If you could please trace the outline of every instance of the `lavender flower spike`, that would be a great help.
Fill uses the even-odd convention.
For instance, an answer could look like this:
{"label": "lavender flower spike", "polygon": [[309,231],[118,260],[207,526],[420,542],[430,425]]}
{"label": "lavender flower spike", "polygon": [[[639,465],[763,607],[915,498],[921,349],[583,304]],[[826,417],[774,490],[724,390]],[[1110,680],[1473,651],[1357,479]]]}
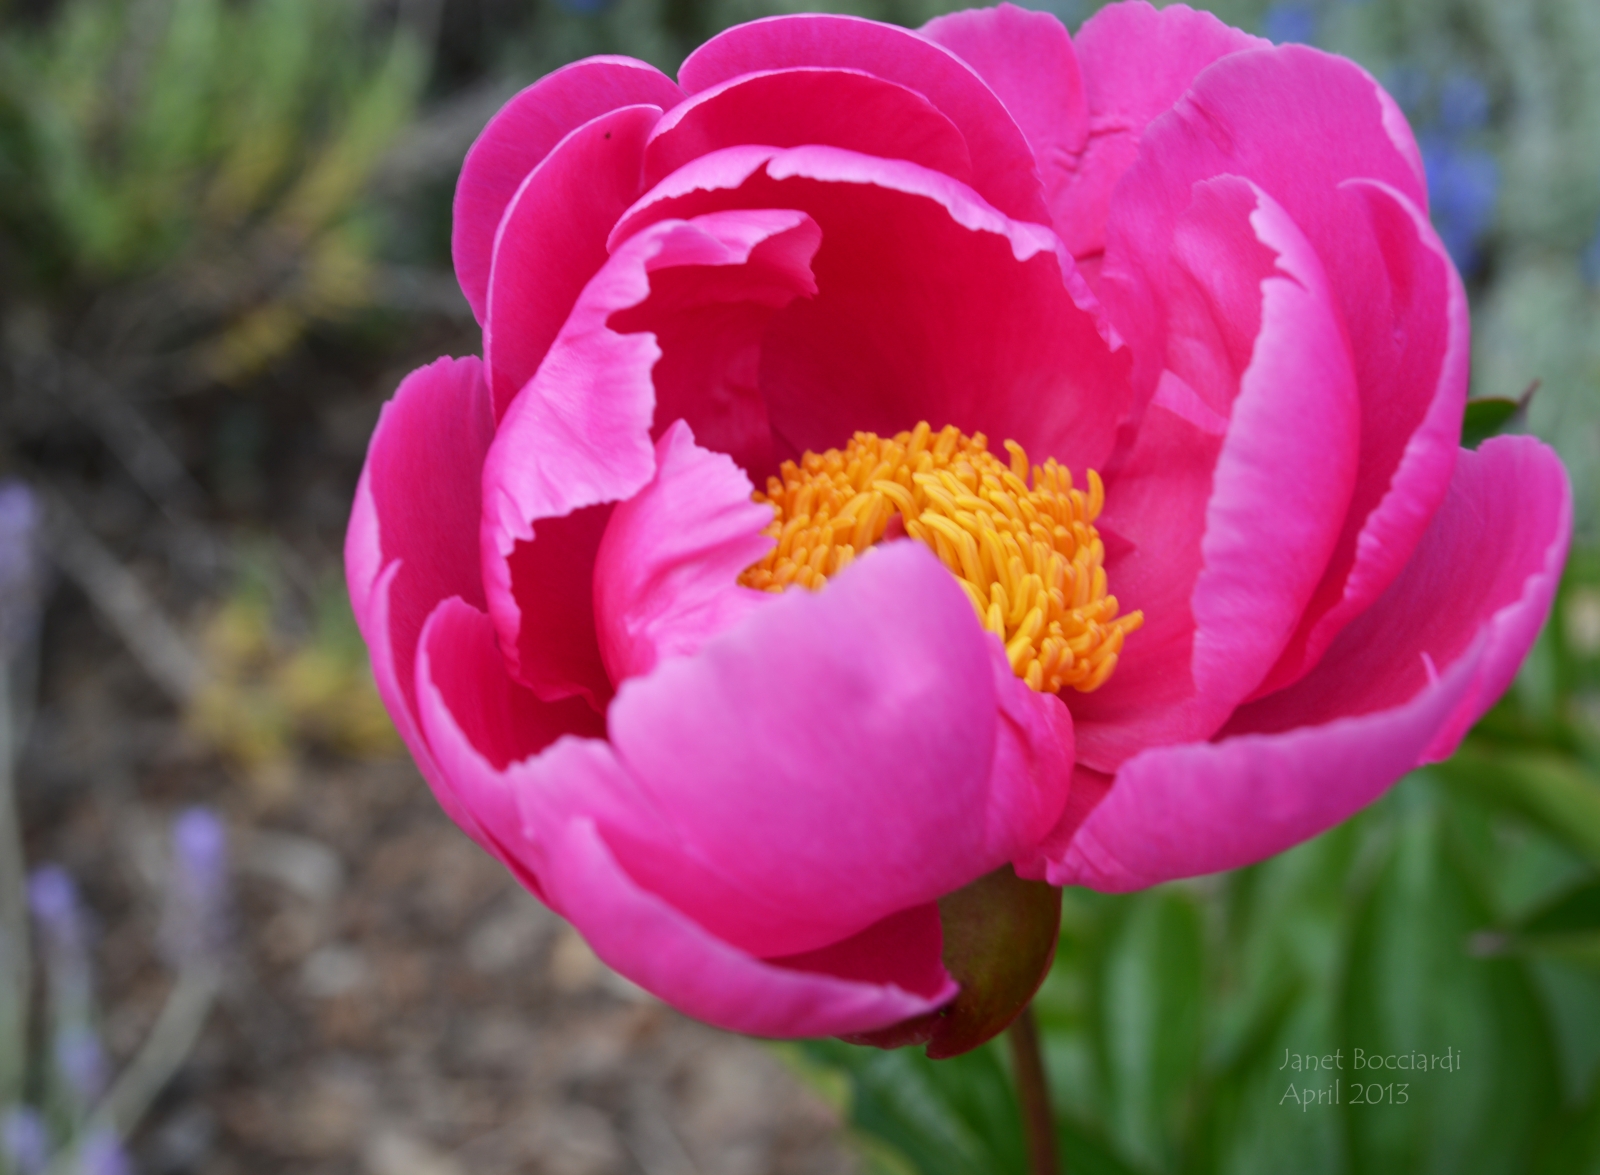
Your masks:
{"label": "lavender flower spike", "polygon": [[19,1175],[41,1175],[47,1169],[51,1156],[49,1132],[40,1114],[30,1106],[16,1105],[6,1110],[0,1121],[0,1149],[4,1154],[8,1169]]}
{"label": "lavender flower spike", "polygon": [[71,877],[58,866],[48,865],[36,869],[28,881],[29,905],[40,933],[53,997],[59,1010],[68,1015],[87,1014],[92,998],[87,933],[76,886]]}
{"label": "lavender flower spike", "polygon": [[114,1131],[102,1128],[93,1132],[83,1144],[79,1158],[79,1169],[83,1175],[131,1175],[131,1165],[126,1152]]}
{"label": "lavender flower spike", "polygon": [[19,482],[0,483],[0,664],[9,661],[12,653],[25,641],[37,618],[39,587],[38,535],[40,512],[37,500],[27,486]]}
{"label": "lavender flower spike", "polygon": [[205,807],[192,807],[182,812],[172,823],[172,854],[161,934],[162,945],[170,964],[176,968],[195,963],[213,961],[221,949],[226,936],[229,886],[226,826],[216,814]]}

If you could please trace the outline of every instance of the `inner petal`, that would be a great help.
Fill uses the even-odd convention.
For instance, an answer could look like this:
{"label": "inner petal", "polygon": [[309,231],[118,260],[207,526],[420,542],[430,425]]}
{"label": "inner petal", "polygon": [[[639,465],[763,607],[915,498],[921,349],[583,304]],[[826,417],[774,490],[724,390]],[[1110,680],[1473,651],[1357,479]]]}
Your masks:
{"label": "inner petal", "polygon": [[777,593],[797,584],[814,590],[884,538],[911,537],[930,547],[965,590],[981,624],[1002,641],[1014,672],[1037,691],[1054,693],[1067,686],[1083,693],[1098,689],[1114,671],[1126,637],[1144,622],[1140,610],[1119,616],[1117,597],[1108,594],[1104,546],[1094,525],[1104,503],[1104,486],[1095,470],[1086,471],[1087,490],[1074,489],[1071,472],[1052,458],[1030,467],[1025,450],[1013,440],[1004,443],[1009,463],[989,452],[983,433],[968,435],[949,425],[936,434],[926,421],[889,439],[858,431],[842,449],[805,453],[799,463],[787,461],[754,500],[773,506],[775,518],[765,531],[777,545],[739,577],[745,586]]}

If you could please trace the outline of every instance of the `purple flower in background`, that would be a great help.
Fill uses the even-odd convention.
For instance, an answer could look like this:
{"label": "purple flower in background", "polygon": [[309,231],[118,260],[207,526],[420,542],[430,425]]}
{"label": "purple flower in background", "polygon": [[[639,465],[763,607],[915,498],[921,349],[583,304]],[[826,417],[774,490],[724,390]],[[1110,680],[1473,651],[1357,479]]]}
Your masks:
{"label": "purple flower in background", "polygon": [[1463,144],[1454,136],[1430,130],[1417,136],[1427,176],[1432,217],[1435,228],[1457,266],[1464,273],[1473,272],[1480,260],[1479,242],[1493,224],[1499,184],[1498,162],[1487,151]]}
{"label": "purple flower in background", "polygon": [[161,935],[162,944],[171,965],[177,967],[214,958],[225,940],[228,897],[228,859],[226,826],[212,810],[194,806],[180,813],[172,825],[172,853]]}
{"label": "purple flower in background", "polygon": [[1313,5],[1287,0],[1281,0],[1267,9],[1262,19],[1261,29],[1264,36],[1276,43],[1313,43],[1316,37],[1317,15]]}
{"label": "purple flower in background", "polygon": [[131,1165],[121,1142],[113,1131],[103,1128],[94,1132],[84,1143],[80,1153],[79,1169],[83,1175],[130,1175]]}
{"label": "purple flower in background", "polygon": [[17,1175],[42,1175],[50,1162],[51,1152],[49,1133],[41,1115],[31,1107],[18,1105],[8,1108],[0,1122],[0,1146],[9,1169]]}
{"label": "purple flower in background", "polygon": [[1436,81],[1420,66],[1405,64],[1388,71],[1384,84],[1418,128],[1416,136],[1427,177],[1432,222],[1459,270],[1468,275],[1480,265],[1482,240],[1493,226],[1500,183],[1499,166],[1494,156],[1481,145],[1482,134],[1490,124],[1491,102],[1489,91],[1480,79],[1459,69]]}
{"label": "purple flower in background", "polygon": [[39,512],[37,500],[25,484],[18,482],[0,483],[0,663],[25,639],[36,622],[39,596],[39,561],[37,552]]}
{"label": "purple flower in background", "polygon": [[86,1006],[89,999],[89,973],[87,933],[76,886],[71,877],[59,866],[43,866],[33,872],[28,883],[29,905],[41,936],[52,986],[56,998],[78,1006]]}
{"label": "purple flower in background", "polygon": [[96,1099],[105,1086],[106,1064],[103,1049],[93,1027],[92,977],[88,946],[88,930],[75,883],[64,870],[56,866],[42,866],[31,875],[28,886],[29,903],[41,938],[54,1022],[51,1046],[56,1068],[69,1093],[83,1106]]}

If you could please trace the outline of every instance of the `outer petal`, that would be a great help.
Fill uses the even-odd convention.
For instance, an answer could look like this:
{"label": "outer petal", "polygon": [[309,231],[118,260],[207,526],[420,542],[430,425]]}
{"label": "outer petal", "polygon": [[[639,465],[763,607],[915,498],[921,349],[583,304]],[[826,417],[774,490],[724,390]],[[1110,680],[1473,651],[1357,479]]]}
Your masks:
{"label": "outer petal", "polygon": [[[1021,771],[994,779],[997,711],[989,638],[974,618],[963,594],[929,551],[900,542],[865,556],[821,592],[780,595],[688,656],[664,660],[653,673],[625,681],[607,715],[610,743],[603,770],[558,769],[560,744],[533,759],[503,762],[517,748],[474,714],[481,701],[472,676],[433,674],[422,714],[430,744],[453,788],[485,810],[515,794],[532,839],[509,846],[565,910],[539,853],[555,831],[578,818],[594,819],[627,875],[718,938],[756,957],[786,957],[839,943],[902,911],[925,905],[1004,862],[1056,815],[1012,794],[1041,782]],[[438,634],[465,642],[468,627],[458,622]],[[487,640],[480,634],[474,659],[487,656]],[[503,825],[503,807],[484,818]]]}
{"label": "outer petal", "polygon": [[1506,687],[1549,611],[1572,527],[1570,491],[1557,458],[1539,442],[1520,437],[1491,440],[1475,453],[1463,453],[1445,502],[1403,573],[1376,604],[1338,636],[1319,668],[1294,687],[1240,710],[1222,742],[1148,750],[1123,765],[1108,795],[1049,869],[1050,880],[1117,890],[1138,888],[1172,878],[1236,867],[1282,850],[1338,822],[1376,798],[1406,770],[1449,754],[1463,733]]}
{"label": "outer petal", "polygon": [[[1206,420],[1228,421],[1214,469],[1192,462],[1161,468],[1128,467],[1133,491],[1124,502],[1122,473],[1110,480],[1103,528],[1133,545],[1130,554],[1108,558],[1108,578],[1127,607],[1146,607],[1151,636],[1135,635],[1116,675],[1099,691],[1076,703],[1081,757],[1088,766],[1111,771],[1128,755],[1159,742],[1208,737],[1259,684],[1291,637],[1340,533],[1355,478],[1360,411],[1350,359],[1323,267],[1295,225],[1270,197],[1240,179],[1224,177],[1199,185],[1173,236],[1172,287],[1167,294],[1168,335],[1164,343],[1170,373],[1157,404],[1198,423],[1193,452],[1207,453]],[[1193,498],[1206,498],[1204,533],[1197,548],[1180,521],[1193,518]],[[1183,426],[1150,412],[1145,425],[1164,433]],[[1136,451],[1139,460],[1171,460],[1157,445]],[[1174,598],[1175,584],[1193,583],[1186,606]],[[1139,492],[1158,481],[1170,488],[1158,499]],[[1189,508],[1177,509],[1174,493],[1190,499]],[[1192,626],[1192,641],[1185,650],[1185,628]]]}
{"label": "outer petal", "polygon": [[611,743],[657,815],[609,838],[634,877],[716,934],[761,956],[788,955],[836,942],[895,912],[934,900],[1009,859],[1018,830],[993,823],[992,778],[997,710],[989,639],[953,579],[923,546],[903,541],[873,550],[817,593],[785,592],[703,646],[696,656],[663,661],[650,676],[624,682],[608,716]]}
{"label": "outer petal", "polygon": [[773,17],[738,25],[707,41],[686,59],[678,74],[685,90],[692,94],[741,75],[759,71],[800,67],[826,67],[858,70],[916,90],[953,121],[967,141],[978,191],[993,205],[1012,217],[1038,223],[1049,223],[1031,150],[1009,111],[975,72],[954,54],[908,30],[854,17],[816,13]]}
{"label": "outer petal", "polygon": [[843,978],[756,959],[719,940],[634,881],[621,866],[593,822],[580,818],[559,834],[549,853],[548,879],[553,898],[583,932],[596,953],[612,967],[693,1017],[732,1031],[782,1038],[834,1035],[871,1030],[934,1010],[954,996],[957,987],[947,977],[936,987],[927,986],[927,973],[943,974],[937,963],[921,965],[905,980],[910,990],[889,978]]}
{"label": "outer petal", "polygon": [[589,120],[623,106],[649,104],[667,110],[682,100],[683,94],[671,80],[646,63],[625,57],[608,56],[585,59],[557,70],[520,92],[487,124],[465,157],[454,200],[452,252],[458,280],[479,323],[485,322],[492,252],[496,233],[506,207],[525,178],[564,136]]}
{"label": "outer petal", "polygon": [[399,731],[448,813],[470,831],[473,825],[443,783],[422,735],[415,708],[414,667],[418,641],[427,617],[441,600],[454,596],[481,603],[483,599],[471,529],[480,509],[479,484],[483,460],[495,428],[481,364],[475,359],[442,359],[407,376],[385,409],[372,438],[353,507],[345,548],[347,577],[355,618],[371,653],[377,687]]}
{"label": "outer petal", "polygon": [[[449,602],[430,626],[429,648],[442,659],[420,659],[418,684],[427,736],[451,785],[493,833],[484,840],[531,888],[576,925],[607,964],[689,1014],[730,1030],[776,1036],[806,1036],[871,1029],[934,1009],[956,994],[938,961],[939,939],[878,942],[876,948],[836,946],[829,957],[765,963],[722,941],[636,882],[620,863],[594,818],[564,803],[585,796],[601,809],[610,800],[637,801],[636,788],[604,741],[566,737],[529,760],[499,762],[502,755],[519,748],[539,703],[495,671],[496,663],[487,624],[458,602]],[[516,807],[524,812],[523,824],[513,818]]]}
{"label": "outer petal", "polygon": [[1111,220],[1101,294],[1135,354],[1135,386],[1146,396],[1160,377],[1165,300],[1174,280],[1168,242],[1196,184],[1221,173],[1243,176],[1274,197],[1306,235],[1323,263],[1354,357],[1363,421],[1360,462],[1345,528],[1299,634],[1266,688],[1286,684],[1308,668],[1338,628],[1382,591],[1406,560],[1448,484],[1465,392],[1466,322],[1459,282],[1425,218],[1426,201],[1413,141],[1391,99],[1356,64],[1299,46],[1233,54],[1205,71],[1173,110],[1149,126],[1138,162],[1122,180]]}
{"label": "outer petal", "polygon": [[[623,217],[613,242],[661,218],[741,206],[802,208],[822,229],[822,242],[813,262],[818,295],[794,302],[776,315],[761,340],[759,382],[781,457],[837,446],[859,428],[891,434],[926,419],[1021,442],[1037,460],[1051,455],[1077,469],[1103,466],[1131,404],[1124,357],[1108,344],[1094,303],[1050,230],[1006,218],[948,176],[912,164],[823,146],[778,151],[750,148],[713,153],[682,167]],[[696,423],[701,443],[717,446]]]}
{"label": "outer petal", "polygon": [[1051,209],[1056,229],[1076,258],[1093,259],[1105,248],[1107,222],[1113,188],[1135,159],[1146,126],[1174,105],[1204,68],[1226,55],[1270,44],[1228,26],[1210,14],[1177,3],[1157,10],[1141,0],[1104,7],[1082,25],[1075,45],[1088,103],[1088,138],[1070,183],[1052,189]]}
{"label": "outer petal", "polygon": [[538,753],[562,735],[602,736],[604,719],[577,697],[547,704],[510,679],[496,645],[491,622],[483,612],[454,597],[439,604],[428,618],[418,646],[414,687],[424,731],[437,732],[443,719],[473,748],[488,770],[460,770],[459,757],[447,743],[436,756],[430,741],[429,755],[440,768],[436,791],[457,823],[537,891],[531,862],[519,847],[521,820],[514,789],[504,772],[507,765]]}
{"label": "outer petal", "polygon": [[998,846],[1012,863],[1032,861],[1038,845],[1059,822],[1069,799],[1073,775],[1074,735],[1070,711],[1059,697],[1033,691],[1013,672],[998,638],[989,641],[998,707],[995,753],[990,771],[991,793],[986,840]]}
{"label": "outer petal", "polygon": [[597,117],[568,134],[525,178],[509,202],[495,236],[484,320],[484,350],[498,420],[537,368],[568,317],[581,290],[609,258],[605,240],[616,220],[641,193],[640,175],[645,139],[661,115],[656,106],[628,106]]}
{"label": "outer petal", "polygon": [[[1414,142],[1398,141],[1388,113],[1394,104],[1375,81],[1355,63],[1299,45],[1234,53],[1198,78],[1176,106],[1148,128],[1135,166],[1126,174],[1106,229],[1107,257],[1103,294],[1119,329],[1140,352],[1148,334],[1163,319],[1156,309],[1167,286],[1168,242],[1197,182],[1225,173],[1246,178],[1272,196],[1301,228],[1325,263],[1342,307],[1356,307],[1368,295],[1373,265],[1366,249],[1350,250],[1348,211],[1366,212],[1341,196],[1340,185],[1350,177],[1365,177],[1387,185],[1426,210],[1425,185],[1413,162]],[[1371,239],[1362,225],[1357,240]]]}
{"label": "outer petal", "polygon": [[973,165],[965,139],[954,123],[916,90],[852,69],[797,68],[746,74],[700,91],[662,120],[651,136],[645,159],[645,187],[652,186],[688,161],[715,150],[747,144],[787,147],[823,143],[871,155],[906,159],[970,184]]}
{"label": "outer petal", "polygon": [[939,905],[930,902],[889,916],[854,936],[810,952],[767,960],[775,965],[811,973],[874,983],[891,983],[915,993],[955,995],[955,984],[941,961],[943,938]]}
{"label": "outer petal", "polygon": [[662,658],[688,654],[771,596],[736,585],[738,575],[775,545],[761,530],[772,521],[772,508],[752,502],[750,480],[728,457],[697,447],[687,423],[676,421],[656,444],[657,475],[644,489],[614,510],[595,562],[595,608],[602,656],[613,682],[649,673]]}
{"label": "outer petal", "polygon": [[1370,255],[1384,267],[1370,276],[1363,299],[1347,309],[1347,324],[1362,390],[1363,414],[1361,469],[1339,545],[1288,649],[1259,692],[1264,694],[1294,681],[1313,667],[1341,628],[1375,600],[1398,573],[1442,497],[1455,462],[1469,374],[1470,326],[1466,295],[1457,272],[1423,212],[1397,191],[1372,181],[1352,180],[1344,185],[1347,202],[1364,206],[1374,240]]}
{"label": "outer petal", "polygon": [[[488,606],[513,675],[548,700],[580,692],[599,706],[610,693],[593,624],[593,565],[609,503],[633,496],[656,472],[650,431],[657,398],[651,370],[663,353],[651,333],[625,333],[612,323],[612,315],[644,302],[662,271],[682,270],[689,285],[713,301],[733,286],[732,302],[795,296],[811,279],[804,262],[816,234],[802,213],[755,210],[658,225],[626,242],[588,285],[538,373],[508,409],[484,464],[481,556]],[[554,545],[535,540],[536,527],[558,536]],[[782,243],[796,234],[803,240],[794,249]]]}
{"label": "outer petal", "polygon": [[954,52],[973,68],[1004,103],[1026,137],[1034,155],[1057,233],[1063,233],[1075,207],[1069,202],[1088,139],[1088,106],[1078,61],[1070,36],[1057,17],[1003,3],[995,7],[972,9],[938,17],[922,27],[921,34]]}
{"label": "outer petal", "polygon": [[1491,635],[1471,691],[1426,753],[1429,760],[1446,757],[1462,735],[1509,685],[1544,619],[1566,553],[1571,527],[1571,494],[1565,471],[1550,449],[1531,437],[1511,436],[1488,440],[1476,451],[1461,451],[1446,500],[1402,574],[1376,603],[1339,635],[1318,668],[1294,686],[1241,708],[1227,731],[1278,731],[1396,705],[1426,687],[1467,653],[1486,630]]}

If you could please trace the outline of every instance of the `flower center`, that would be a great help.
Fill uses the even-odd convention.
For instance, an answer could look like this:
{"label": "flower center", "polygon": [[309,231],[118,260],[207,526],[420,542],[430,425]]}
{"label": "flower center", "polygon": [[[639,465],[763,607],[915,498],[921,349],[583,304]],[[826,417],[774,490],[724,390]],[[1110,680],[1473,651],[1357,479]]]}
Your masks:
{"label": "flower center", "polygon": [[1054,693],[1067,685],[1083,693],[1098,689],[1114,671],[1126,635],[1142,626],[1142,611],[1118,617],[1118,600],[1108,594],[1103,544],[1093,524],[1104,503],[1104,487],[1096,471],[1087,471],[1088,491],[1073,488],[1071,472],[1051,459],[1030,469],[1025,451],[1014,441],[1005,441],[1009,465],[988,452],[984,434],[965,435],[951,425],[936,433],[924,422],[889,439],[860,431],[841,449],[805,453],[798,464],[787,461],[754,500],[772,505],[776,516],[764,532],[777,540],[776,547],[739,577],[743,585],[776,593],[796,584],[815,590],[885,536],[909,535],[931,548],[966,591],[981,623],[1003,641],[1013,670],[1035,690]]}

